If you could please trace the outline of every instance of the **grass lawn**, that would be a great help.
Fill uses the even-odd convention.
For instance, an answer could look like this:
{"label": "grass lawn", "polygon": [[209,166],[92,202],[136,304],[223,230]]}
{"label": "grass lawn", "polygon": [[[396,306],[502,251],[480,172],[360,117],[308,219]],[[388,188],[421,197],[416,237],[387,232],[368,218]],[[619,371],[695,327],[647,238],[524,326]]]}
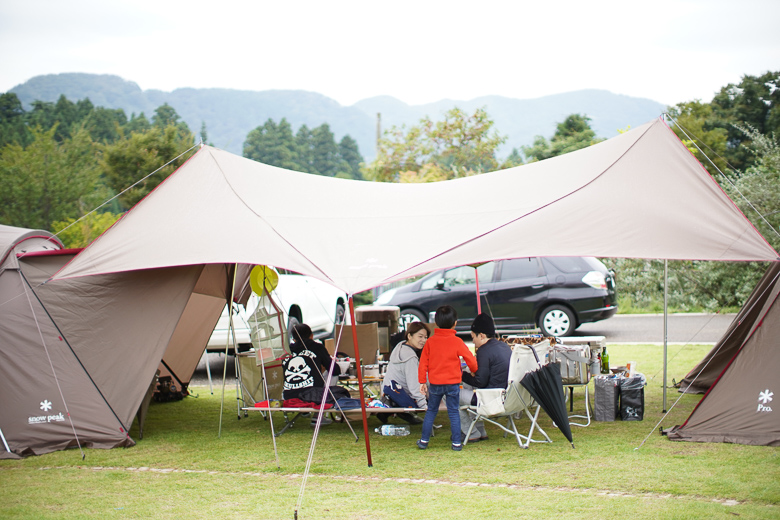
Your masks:
{"label": "grass lawn", "polygon": [[[580,519],[613,518],[780,518],[780,462],[777,448],[735,445],[672,442],[658,434],[656,425],[662,417],[662,346],[608,345],[613,366],[634,359],[647,378],[644,422],[594,422],[587,428],[573,427],[574,450],[544,414],[540,422],[555,443],[535,444],[525,451],[488,424],[490,440],[466,446],[462,452],[450,451],[446,413],[440,412],[437,422],[444,424],[426,452],[415,449],[421,426],[412,426],[411,437],[382,437],[372,432],[380,423],[374,418],[369,420],[373,467],[367,466],[361,422],[352,422],[361,439],[355,442],[346,425],[335,423],[322,428],[302,497],[302,479],[314,430],[303,420],[277,440],[280,468],[276,465],[269,423],[255,413],[237,420],[234,384],[226,390],[221,434],[218,438],[220,394],[210,395],[207,387],[193,387],[194,396],[178,402],[151,405],[141,441],[135,424],[130,434],[138,443],[130,449],[85,450],[85,461],[76,449],[13,461],[0,461],[0,518],[59,518],[293,519],[297,508],[298,518],[350,519],[531,518]],[[680,379],[712,347],[692,345],[669,347],[669,382]],[[701,396],[683,396],[660,425],[666,428],[683,422]],[[583,411],[582,389],[575,394],[575,414]],[[667,390],[670,408],[680,396],[675,389]],[[527,428],[527,419],[518,423]]]}

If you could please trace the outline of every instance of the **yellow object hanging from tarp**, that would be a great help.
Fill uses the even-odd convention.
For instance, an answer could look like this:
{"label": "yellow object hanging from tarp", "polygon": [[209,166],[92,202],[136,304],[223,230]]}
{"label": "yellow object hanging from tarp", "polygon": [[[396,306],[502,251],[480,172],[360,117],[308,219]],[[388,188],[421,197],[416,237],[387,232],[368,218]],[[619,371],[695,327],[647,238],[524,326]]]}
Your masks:
{"label": "yellow object hanging from tarp", "polygon": [[250,276],[250,284],[254,292],[259,295],[273,292],[278,285],[279,281],[279,274],[271,267],[263,265],[257,265],[252,270]]}

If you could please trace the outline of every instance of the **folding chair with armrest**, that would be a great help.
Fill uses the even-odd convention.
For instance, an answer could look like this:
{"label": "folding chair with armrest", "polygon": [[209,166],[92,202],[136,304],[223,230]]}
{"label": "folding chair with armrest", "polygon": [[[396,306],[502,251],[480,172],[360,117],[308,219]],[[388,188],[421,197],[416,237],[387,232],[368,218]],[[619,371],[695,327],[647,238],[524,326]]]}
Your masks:
{"label": "folding chair with armrest", "polygon": [[[474,417],[468,429],[463,444],[467,444],[469,437],[478,421],[486,421],[499,427],[507,434],[513,434],[521,448],[527,449],[531,442],[553,442],[538,424],[537,420],[540,412],[540,407],[521,384],[522,377],[528,372],[536,369],[539,365],[530,346],[518,344],[512,346],[512,354],[509,369],[507,389],[497,388],[474,389],[477,396],[477,404],[463,407]],[[518,432],[514,418],[523,412],[530,419],[530,427],[527,435],[523,435]],[[533,346],[539,358],[543,360],[550,347],[548,340]],[[545,438],[539,440],[532,438],[536,430]],[[506,427],[497,421],[505,417],[507,421]]]}

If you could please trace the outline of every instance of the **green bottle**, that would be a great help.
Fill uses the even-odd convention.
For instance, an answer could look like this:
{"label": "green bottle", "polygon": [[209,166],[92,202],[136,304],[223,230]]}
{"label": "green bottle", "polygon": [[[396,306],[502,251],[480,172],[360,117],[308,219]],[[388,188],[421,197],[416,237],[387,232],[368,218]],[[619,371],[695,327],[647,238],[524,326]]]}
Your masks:
{"label": "green bottle", "polygon": [[609,362],[609,356],[607,352],[606,347],[604,347],[604,349],[601,355],[601,373],[604,374],[608,374],[610,373]]}

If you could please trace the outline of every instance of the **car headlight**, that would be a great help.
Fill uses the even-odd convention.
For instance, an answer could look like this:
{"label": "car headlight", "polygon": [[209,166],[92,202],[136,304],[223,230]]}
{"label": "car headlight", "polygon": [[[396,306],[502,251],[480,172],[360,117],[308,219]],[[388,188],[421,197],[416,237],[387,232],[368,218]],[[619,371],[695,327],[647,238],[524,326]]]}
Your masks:
{"label": "car headlight", "polygon": [[596,289],[607,289],[606,279],[604,274],[600,272],[594,271],[590,271],[582,278],[582,282]]}
{"label": "car headlight", "polygon": [[375,300],[374,305],[382,306],[388,304],[392,299],[397,290],[397,289],[393,288],[388,290],[384,292]]}

